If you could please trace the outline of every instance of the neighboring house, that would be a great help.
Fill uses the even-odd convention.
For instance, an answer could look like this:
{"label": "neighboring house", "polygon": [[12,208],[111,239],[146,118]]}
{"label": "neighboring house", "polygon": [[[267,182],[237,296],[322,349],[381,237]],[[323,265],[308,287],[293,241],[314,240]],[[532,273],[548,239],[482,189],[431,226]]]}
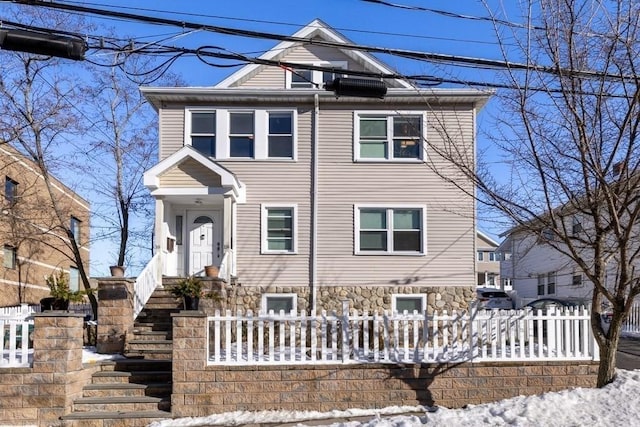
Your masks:
{"label": "neighboring house", "polygon": [[500,277],[500,265],[501,253],[497,251],[500,244],[481,230],[477,230],[476,235],[476,260],[477,286],[481,287],[498,288],[510,290],[510,284],[501,282]]}
{"label": "neighboring house", "polygon": [[318,19],[293,35],[298,38],[332,42],[334,46],[283,42],[262,55],[261,59],[324,67],[324,71],[252,64],[244,67],[213,87],[142,87],[142,92],[159,113],[159,163],[145,173],[144,181],[156,202],[156,251],[160,253],[165,276],[200,275],[207,264],[219,266],[221,276],[231,275],[239,305],[261,311],[272,309],[336,309],[348,298],[355,309],[390,309],[463,308],[473,296],[476,283],[473,249],[475,236],[473,188],[471,181],[451,184],[440,176],[449,165],[430,146],[442,147],[450,140],[473,159],[476,115],[491,94],[474,90],[417,88],[401,80],[385,80],[388,90],[385,100],[340,96],[322,89],[322,83],[355,70],[376,73],[391,73],[390,68],[369,54],[338,47],[351,42]]}
{"label": "neighboring house", "polygon": [[[4,190],[1,203],[0,219],[0,239],[3,245],[2,262],[0,269],[0,306],[16,305],[21,303],[38,304],[40,299],[49,295],[49,290],[44,277],[61,269],[70,276],[70,288],[79,290],[80,284],[77,266],[70,260],[73,259],[68,239],[60,227],[60,221],[54,213],[51,200],[42,176],[36,164],[7,143],[2,143],[0,147],[0,172],[4,179]],[[59,209],[68,225],[74,231],[83,251],[85,266],[88,272],[89,260],[89,222],[90,208],[89,203],[52,176],[53,190]]]}
{"label": "neighboring house", "polygon": [[[546,297],[578,299],[588,301],[591,297],[593,286],[590,281],[586,280],[581,270],[576,266],[575,262],[564,255],[547,243],[547,239],[552,239],[552,234],[543,232],[539,235],[515,227],[507,233],[499,248],[500,252],[507,255],[500,263],[500,274],[503,280],[510,281],[517,296],[517,303],[524,304],[533,300]],[[575,233],[583,233],[583,223],[569,218],[572,223],[570,230]]]}

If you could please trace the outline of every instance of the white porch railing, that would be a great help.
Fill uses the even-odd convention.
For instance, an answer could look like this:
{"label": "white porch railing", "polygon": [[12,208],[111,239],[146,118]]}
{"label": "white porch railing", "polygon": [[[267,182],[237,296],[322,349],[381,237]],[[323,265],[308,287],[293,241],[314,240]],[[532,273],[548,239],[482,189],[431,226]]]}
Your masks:
{"label": "white porch railing", "polygon": [[209,364],[228,365],[345,363],[425,363],[507,361],[582,360],[598,360],[597,346],[590,329],[590,313],[585,307],[544,315],[530,310],[508,311],[481,311],[428,315],[416,313],[355,313],[343,315],[324,311],[319,315],[300,313],[255,315],[250,312],[234,315],[228,310],[225,315],[218,312],[208,318]]}
{"label": "white porch railing", "polygon": [[27,306],[23,305],[26,310],[19,310],[18,312],[5,314],[5,309],[0,316],[0,325],[3,339],[0,342],[0,368],[19,367],[29,367],[31,363],[32,347],[32,335],[34,327],[34,323],[33,318],[27,317],[34,312]]}
{"label": "white porch railing", "polygon": [[22,304],[17,306],[5,307],[0,307],[0,318],[12,317],[19,318],[25,318],[32,314],[40,311],[40,305],[32,305]]}
{"label": "white porch railing", "polygon": [[218,277],[224,280],[229,284],[231,276],[235,274],[235,267],[234,263],[235,257],[235,251],[232,249],[226,249],[224,253],[222,261],[221,261],[219,273]]}
{"label": "white porch railing", "polygon": [[140,313],[156,288],[163,285],[161,282],[162,278],[160,270],[161,266],[160,254],[159,252],[155,254],[136,279],[134,286],[134,293],[133,297],[134,303],[134,309],[133,318],[135,319]]}

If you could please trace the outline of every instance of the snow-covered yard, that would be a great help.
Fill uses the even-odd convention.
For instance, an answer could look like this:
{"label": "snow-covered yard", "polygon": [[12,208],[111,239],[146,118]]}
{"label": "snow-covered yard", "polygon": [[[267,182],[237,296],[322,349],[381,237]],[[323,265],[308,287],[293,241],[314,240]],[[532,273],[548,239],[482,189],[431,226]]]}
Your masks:
{"label": "snow-covered yard", "polygon": [[[233,412],[198,418],[184,418],[153,423],[150,427],[189,426],[228,426],[267,423],[298,423],[297,426],[304,426],[313,421],[313,426],[350,427],[409,427],[426,425],[443,427],[510,426],[534,427],[605,426],[637,426],[640,422],[640,370],[619,370],[617,378],[613,383],[601,389],[591,389],[579,388],[533,396],[521,396],[489,404],[475,405],[462,409],[453,410],[442,408],[408,407],[393,407],[376,410],[363,410],[335,411],[327,413],[279,411],[247,412]],[[358,416],[357,422],[348,420]],[[326,423],[320,422],[313,420],[326,420]]]}

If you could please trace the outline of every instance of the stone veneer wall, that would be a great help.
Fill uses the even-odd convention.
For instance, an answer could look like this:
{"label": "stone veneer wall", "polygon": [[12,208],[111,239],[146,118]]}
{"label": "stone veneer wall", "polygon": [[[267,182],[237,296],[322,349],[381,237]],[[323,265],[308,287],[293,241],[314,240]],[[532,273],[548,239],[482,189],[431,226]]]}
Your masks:
{"label": "stone veneer wall", "polygon": [[[425,294],[427,298],[427,310],[430,314],[434,311],[441,311],[464,310],[468,308],[471,300],[475,297],[475,287],[457,286],[430,287],[402,285],[403,286],[325,286],[318,288],[318,309],[330,311],[334,310],[341,311],[343,299],[351,301],[350,308],[362,311],[391,310],[392,294]],[[310,303],[310,289],[305,287],[281,287],[277,286],[261,287],[245,287],[241,285],[232,285],[224,287],[223,298],[226,302],[226,306],[232,310],[236,308],[251,309],[255,312],[260,309],[262,293],[297,293],[297,306],[299,311],[308,310]]]}
{"label": "stone veneer wall", "polygon": [[0,368],[0,425],[34,425],[43,426],[58,425],[60,416],[70,413],[74,399],[81,397],[83,387],[90,382],[91,376],[99,366],[85,367],[82,363],[83,329],[83,315],[53,311],[34,315],[33,350],[33,363],[31,368]]}
{"label": "stone veneer wall", "polygon": [[334,409],[363,408],[377,408],[396,405],[420,405],[458,408],[468,404],[477,404],[495,401],[520,395],[530,395],[576,387],[595,387],[598,367],[597,362],[522,362],[403,365],[371,364],[280,366],[206,366],[205,314],[185,311],[173,316],[173,380],[172,413],[175,417],[198,416],[240,410],[307,410],[328,411]]}

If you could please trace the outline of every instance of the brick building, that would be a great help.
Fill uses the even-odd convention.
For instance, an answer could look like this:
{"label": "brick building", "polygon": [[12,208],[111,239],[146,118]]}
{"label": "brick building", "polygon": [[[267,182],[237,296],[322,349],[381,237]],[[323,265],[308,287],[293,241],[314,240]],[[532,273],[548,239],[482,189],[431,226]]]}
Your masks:
{"label": "brick building", "polygon": [[89,224],[90,208],[89,203],[54,177],[50,177],[51,182],[50,193],[37,164],[8,144],[0,144],[0,172],[3,176],[4,184],[0,214],[0,240],[3,248],[0,269],[0,306],[9,306],[21,303],[37,304],[40,299],[49,295],[49,290],[44,277],[60,270],[69,275],[71,290],[82,288],[77,268],[66,229],[72,230],[80,247],[84,267],[88,272],[89,264]]}

